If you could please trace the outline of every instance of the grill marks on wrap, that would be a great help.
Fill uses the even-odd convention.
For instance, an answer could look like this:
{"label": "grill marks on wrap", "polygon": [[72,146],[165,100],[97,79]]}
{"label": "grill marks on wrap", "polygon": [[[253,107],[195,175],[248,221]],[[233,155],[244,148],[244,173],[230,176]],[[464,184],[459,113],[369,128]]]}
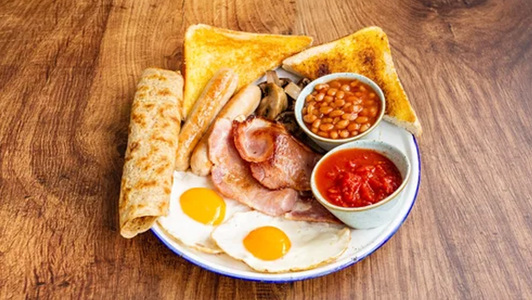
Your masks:
{"label": "grill marks on wrap", "polygon": [[166,215],[168,211],[177,143],[177,137],[180,128],[182,92],[183,82],[181,75],[172,71],[156,69],[146,69],[138,85],[132,107],[129,130],[128,147],[126,151],[119,206],[121,235],[130,238],[141,232],[148,230],[158,216]]}

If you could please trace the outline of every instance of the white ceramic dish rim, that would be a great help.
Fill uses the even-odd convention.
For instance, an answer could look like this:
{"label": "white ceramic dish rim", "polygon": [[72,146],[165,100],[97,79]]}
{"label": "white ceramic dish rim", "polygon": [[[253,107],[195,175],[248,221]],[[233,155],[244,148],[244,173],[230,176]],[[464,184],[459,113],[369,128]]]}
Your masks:
{"label": "white ceramic dish rim", "polygon": [[327,275],[338,271],[348,267],[360,261],[374,252],[384,245],[398,230],[407,218],[411,211],[416,201],[418,194],[421,181],[421,160],[419,148],[416,138],[412,135],[412,137],[415,147],[418,162],[418,172],[417,185],[414,196],[408,209],[408,210],[400,222],[378,243],[360,255],[334,268],[315,273],[297,275],[297,273],[287,278],[277,279],[267,277],[272,277],[272,275],[287,275],[285,274],[266,274],[258,273],[251,275],[240,275],[235,272],[228,271],[202,262],[183,252],[171,245],[165,238],[162,233],[153,228],[151,230],[156,237],[173,252],[188,261],[206,270],[222,275],[237,279],[252,281],[274,283],[284,283],[297,281],[315,278]]}

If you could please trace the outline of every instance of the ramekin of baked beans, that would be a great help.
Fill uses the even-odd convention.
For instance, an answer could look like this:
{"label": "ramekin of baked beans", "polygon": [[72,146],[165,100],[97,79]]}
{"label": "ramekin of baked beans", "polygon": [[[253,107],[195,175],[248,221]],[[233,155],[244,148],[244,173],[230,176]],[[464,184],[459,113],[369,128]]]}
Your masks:
{"label": "ramekin of baked beans", "polygon": [[331,149],[340,144],[361,138],[370,132],[381,121],[385,108],[384,95],[378,85],[368,78],[359,74],[351,73],[335,73],[318,78],[305,87],[298,97],[295,108],[296,118],[303,130],[321,146],[327,149]]}

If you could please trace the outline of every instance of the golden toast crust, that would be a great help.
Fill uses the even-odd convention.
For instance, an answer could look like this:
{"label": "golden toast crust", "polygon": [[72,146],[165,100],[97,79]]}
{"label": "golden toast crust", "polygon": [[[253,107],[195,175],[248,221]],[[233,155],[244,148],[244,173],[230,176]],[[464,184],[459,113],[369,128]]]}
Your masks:
{"label": "golden toast crust", "polygon": [[421,126],[398,77],[392,58],[388,38],[382,29],[378,27],[368,27],[335,41],[311,48],[285,60],[282,68],[308,78],[314,79],[330,73],[341,72],[352,72],[359,73],[375,81],[383,90],[386,100],[386,119],[410,131],[416,135],[421,135]]}
{"label": "golden toast crust", "polygon": [[231,68],[238,74],[239,80],[237,90],[249,84],[263,75],[267,70],[274,69],[286,58],[299,52],[311,45],[313,38],[306,36],[294,36],[248,33],[213,27],[208,25],[198,24],[189,27],[185,35],[184,49],[185,67],[185,79],[184,110],[187,115],[208,81],[218,70],[225,67]]}

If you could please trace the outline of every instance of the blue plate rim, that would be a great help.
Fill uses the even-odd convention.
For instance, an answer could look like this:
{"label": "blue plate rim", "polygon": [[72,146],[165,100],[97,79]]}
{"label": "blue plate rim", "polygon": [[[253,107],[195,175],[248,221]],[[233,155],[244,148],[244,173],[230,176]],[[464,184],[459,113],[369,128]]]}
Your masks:
{"label": "blue plate rim", "polygon": [[376,251],[393,237],[408,217],[416,201],[421,183],[421,156],[418,143],[414,135],[412,135],[413,141],[415,145],[418,159],[418,182],[412,203],[404,217],[383,241],[377,245],[372,249],[362,256],[356,258],[344,264],[332,269],[326,270],[322,272],[310,275],[305,275],[298,277],[297,276],[280,280],[274,280],[262,279],[251,276],[236,276],[231,273],[219,270],[211,267],[183,253],[174,247],[163,238],[157,231],[152,228],[151,231],[161,242],[173,252],[191,263],[211,272],[232,278],[256,282],[273,283],[286,283],[304,280],[311,279],[327,275],[344,269],[362,260]]}

